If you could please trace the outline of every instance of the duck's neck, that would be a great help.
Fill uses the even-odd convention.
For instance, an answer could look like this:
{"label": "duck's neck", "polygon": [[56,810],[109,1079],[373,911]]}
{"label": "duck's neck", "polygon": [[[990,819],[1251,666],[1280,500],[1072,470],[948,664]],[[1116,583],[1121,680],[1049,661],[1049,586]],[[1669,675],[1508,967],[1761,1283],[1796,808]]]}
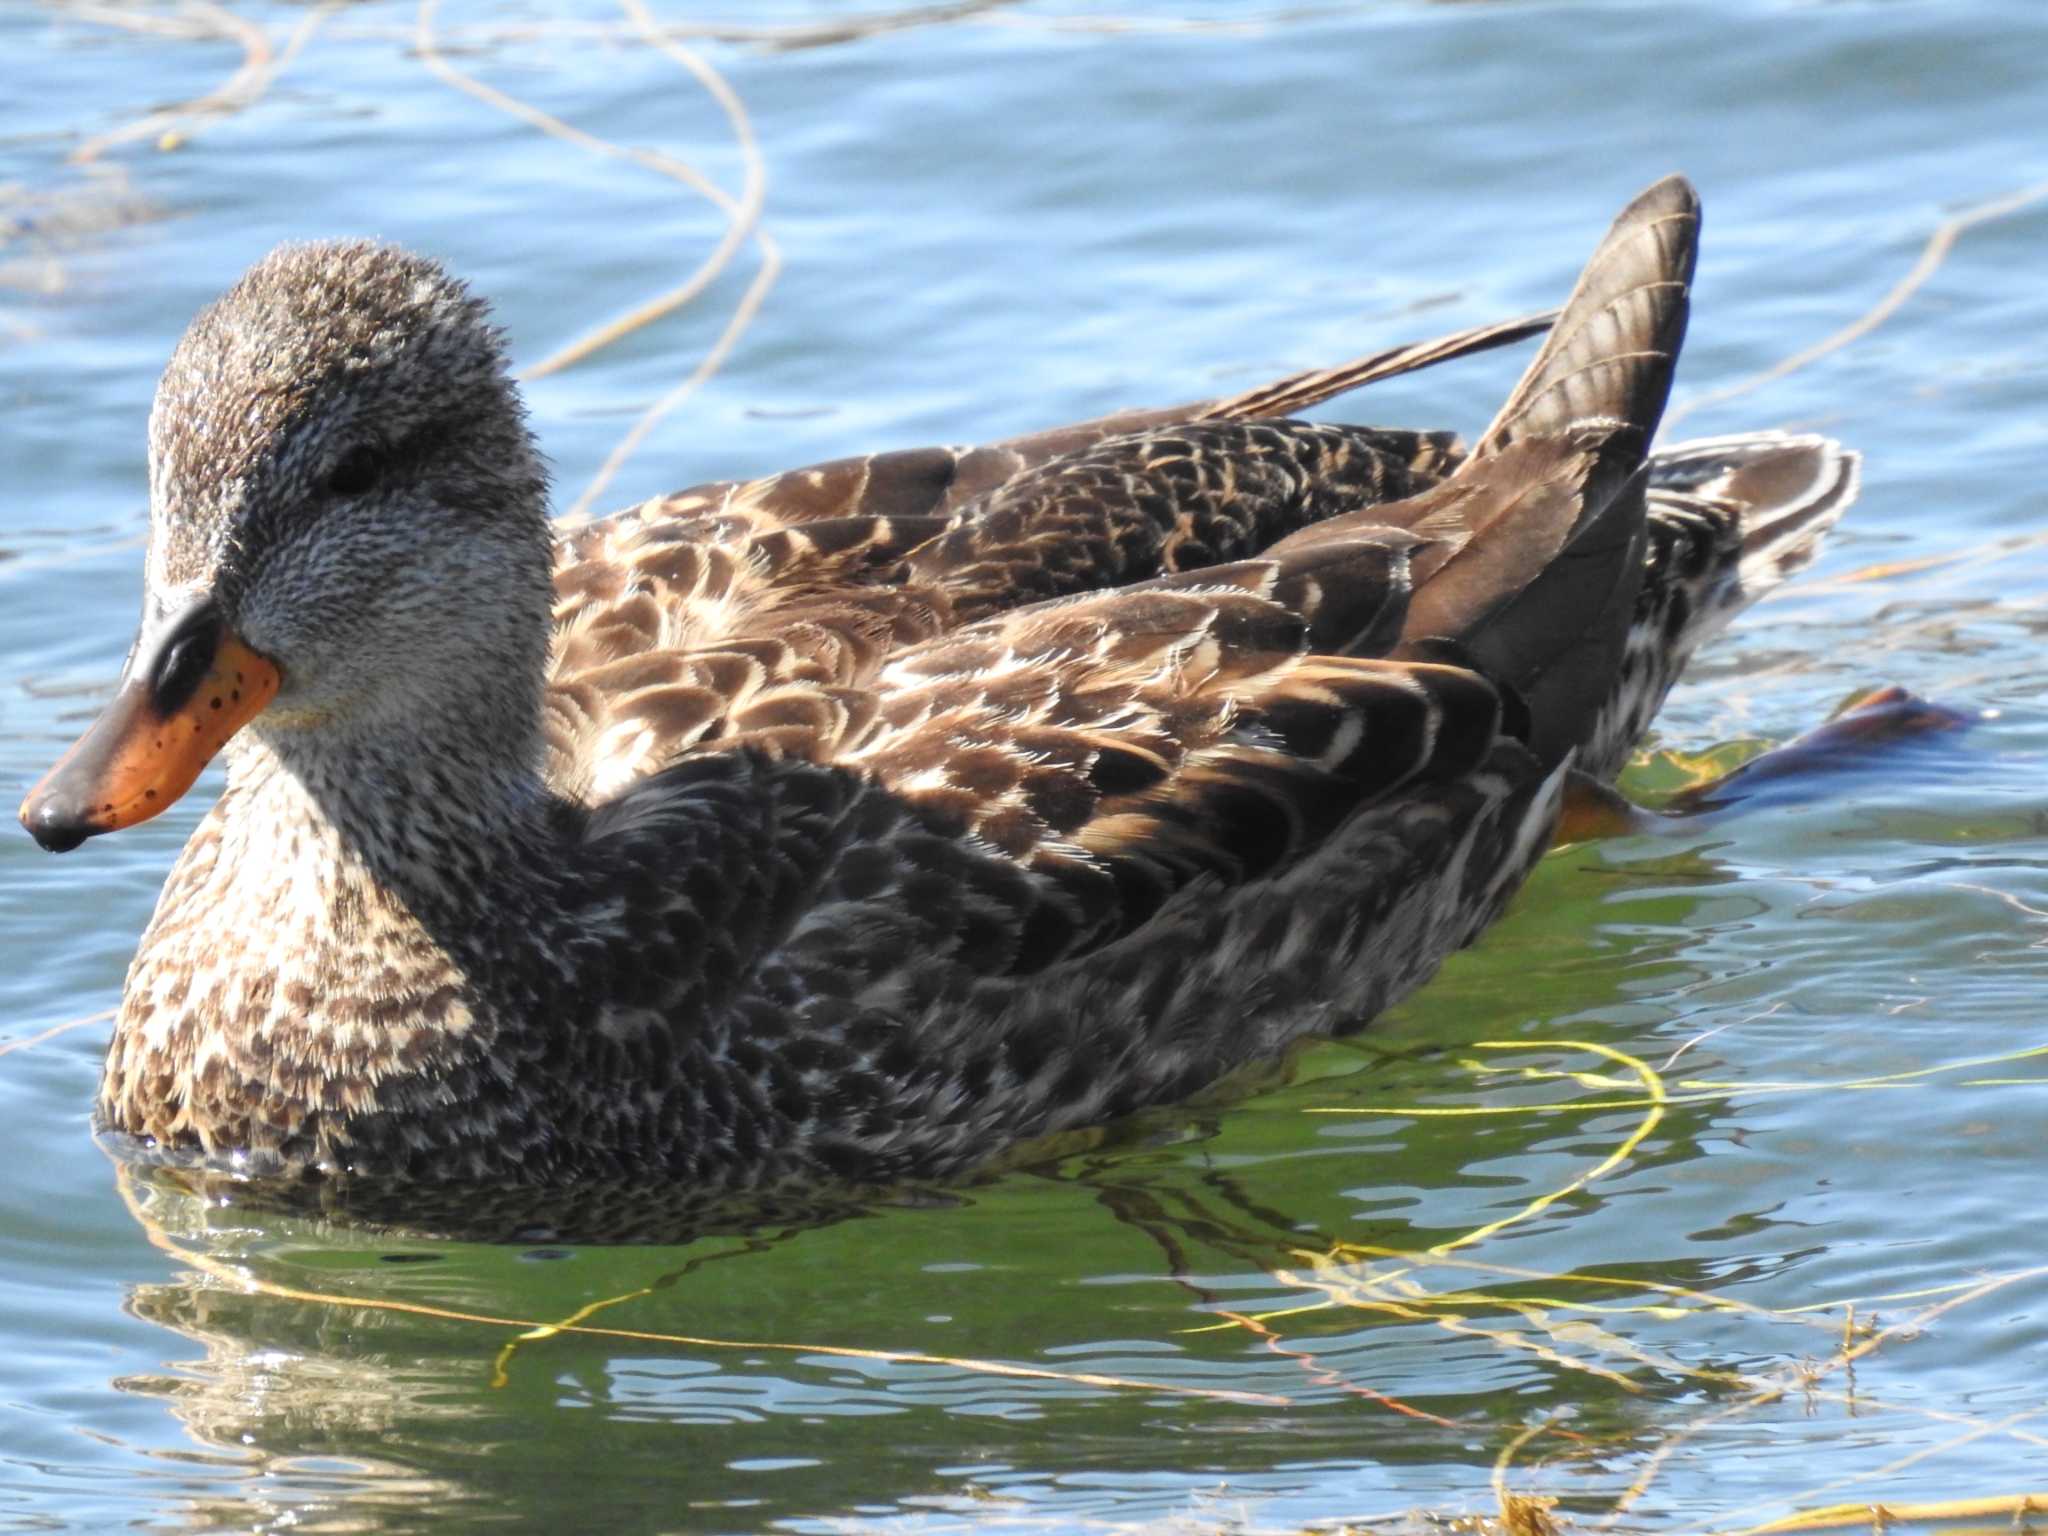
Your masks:
{"label": "duck's neck", "polygon": [[[556,803],[538,774],[538,743],[505,738],[503,725],[482,739],[458,723],[434,736],[359,733],[343,750],[309,750],[290,736],[256,737],[233,763],[223,812],[238,855],[257,869],[294,870],[316,862],[348,885],[367,885],[445,942],[449,930],[474,922],[481,899],[514,899],[552,866]],[[344,913],[303,914],[325,924]]]}
{"label": "duck's neck", "polygon": [[115,1129],[217,1153],[248,1148],[296,1162],[348,1163],[337,1127],[387,1103],[396,1086],[450,1101],[406,1106],[423,1120],[477,1092],[507,1013],[479,1001],[485,993],[545,991],[549,978],[524,973],[551,953],[551,935],[535,928],[562,911],[559,812],[527,754],[503,739],[502,722],[491,742],[356,735],[345,750],[310,750],[278,731],[239,744],[226,795],[186,846],[131,969],[102,1090],[101,1115]]}

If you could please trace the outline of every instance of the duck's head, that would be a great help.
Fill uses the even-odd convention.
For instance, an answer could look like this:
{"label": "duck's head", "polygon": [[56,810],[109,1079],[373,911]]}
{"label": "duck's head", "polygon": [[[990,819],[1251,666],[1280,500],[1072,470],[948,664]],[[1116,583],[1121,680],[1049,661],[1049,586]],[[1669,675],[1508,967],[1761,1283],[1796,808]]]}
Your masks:
{"label": "duck's head", "polygon": [[550,588],[545,476],[486,306],[430,260],[372,243],[320,243],[276,249],[190,325],[161,379],[150,420],[151,528],[143,619],[112,705],[23,802],[21,820],[44,847],[62,852],[90,836],[147,820],[178,798],[238,731],[262,738],[285,761],[311,760],[364,741],[459,740],[463,731],[499,735],[531,725],[548,639]]}

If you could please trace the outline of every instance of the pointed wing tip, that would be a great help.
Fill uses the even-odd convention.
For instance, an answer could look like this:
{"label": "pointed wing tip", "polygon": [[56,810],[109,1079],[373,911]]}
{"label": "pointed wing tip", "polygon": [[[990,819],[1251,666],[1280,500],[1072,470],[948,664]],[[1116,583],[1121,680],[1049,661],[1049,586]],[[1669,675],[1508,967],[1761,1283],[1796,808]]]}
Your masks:
{"label": "pointed wing tip", "polygon": [[1523,435],[1564,431],[1574,421],[1607,418],[1633,426],[1646,446],[1661,413],[1685,330],[1698,243],[1700,200],[1689,179],[1673,173],[1642,191],[1619,212],[1581,271],[1559,319],[1535,359],[1477,444],[1467,465],[1483,462]]}
{"label": "pointed wing tip", "polygon": [[1682,213],[1698,214],[1701,206],[1696,186],[1684,174],[1675,172],[1661,178],[1644,189],[1626,206],[1617,220],[1618,224],[1646,215],[1655,216]]}

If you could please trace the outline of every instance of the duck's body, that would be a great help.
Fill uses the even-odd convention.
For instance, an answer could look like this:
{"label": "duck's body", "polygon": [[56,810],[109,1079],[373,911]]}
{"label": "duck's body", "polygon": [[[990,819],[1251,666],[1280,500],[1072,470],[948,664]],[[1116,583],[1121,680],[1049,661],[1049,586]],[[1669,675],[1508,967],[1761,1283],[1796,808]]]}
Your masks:
{"label": "duck's body", "polygon": [[53,847],[140,817],[106,789],[107,760],[205,710],[242,675],[260,701],[232,743],[229,788],[185,849],[130,973],[97,1108],[110,1130],[255,1165],[431,1179],[560,1183],[647,1175],[724,1188],[811,1177],[873,1181],[964,1172],[1019,1141],[1181,1097],[1307,1033],[1359,1025],[1413,988],[1497,914],[1548,842],[1567,771],[1614,772],[1699,639],[1799,563],[1854,494],[1854,459],[1820,439],[1756,435],[1647,454],[1683,332],[1698,212],[1675,179],[1624,212],[1515,396],[1469,455],[1448,435],[1307,425],[1287,415],[1349,387],[1534,329],[1473,332],[1204,406],[1131,414],[982,450],[897,453],[682,494],[562,535],[552,546],[531,448],[478,306],[431,266],[378,247],[303,247],[270,258],[188,333],[158,399],[150,611],[108,745],[89,738],[23,811]]}

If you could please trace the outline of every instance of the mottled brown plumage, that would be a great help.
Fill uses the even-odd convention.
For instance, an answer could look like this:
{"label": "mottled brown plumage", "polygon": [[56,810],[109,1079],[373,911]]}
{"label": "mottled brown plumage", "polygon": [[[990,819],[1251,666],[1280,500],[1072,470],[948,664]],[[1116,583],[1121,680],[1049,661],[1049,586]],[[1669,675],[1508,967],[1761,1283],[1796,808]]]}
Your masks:
{"label": "mottled brown plumage", "polygon": [[[986,448],[898,452],[685,492],[549,537],[539,466],[481,306],[433,265],[374,245],[290,247],[269,257],[194,325],[169,367],[153,421],[151,600],[130,676],[162,679],[173,616],[196,611],[278,667],[278,696],[231,742],[229,787],[179,860],[130,974],[97,1108],[110,1130],[252,1167],[442,1182],[682,1181],[703,1189],[960,1174],[1027,1139],[1183,1096],[1307,1033],[1363,1024],[1494,918],[1546,844],[1567,770],[1614,771],[1700,637],[1809,555],[1855,491],[1855,459],[1821,439],[1757,434],[1649,453],[1685,326],[1698,209],[1676,178],[1625,209],[1506,407],[1468,455],[1451,434],[1304,424],[1291,414],[1357,385],[1539,331],[1548,317],[1462,334],[1213,402],[1119,415]],[[23,814],[53,846],[77,840],[50,791]]]}

